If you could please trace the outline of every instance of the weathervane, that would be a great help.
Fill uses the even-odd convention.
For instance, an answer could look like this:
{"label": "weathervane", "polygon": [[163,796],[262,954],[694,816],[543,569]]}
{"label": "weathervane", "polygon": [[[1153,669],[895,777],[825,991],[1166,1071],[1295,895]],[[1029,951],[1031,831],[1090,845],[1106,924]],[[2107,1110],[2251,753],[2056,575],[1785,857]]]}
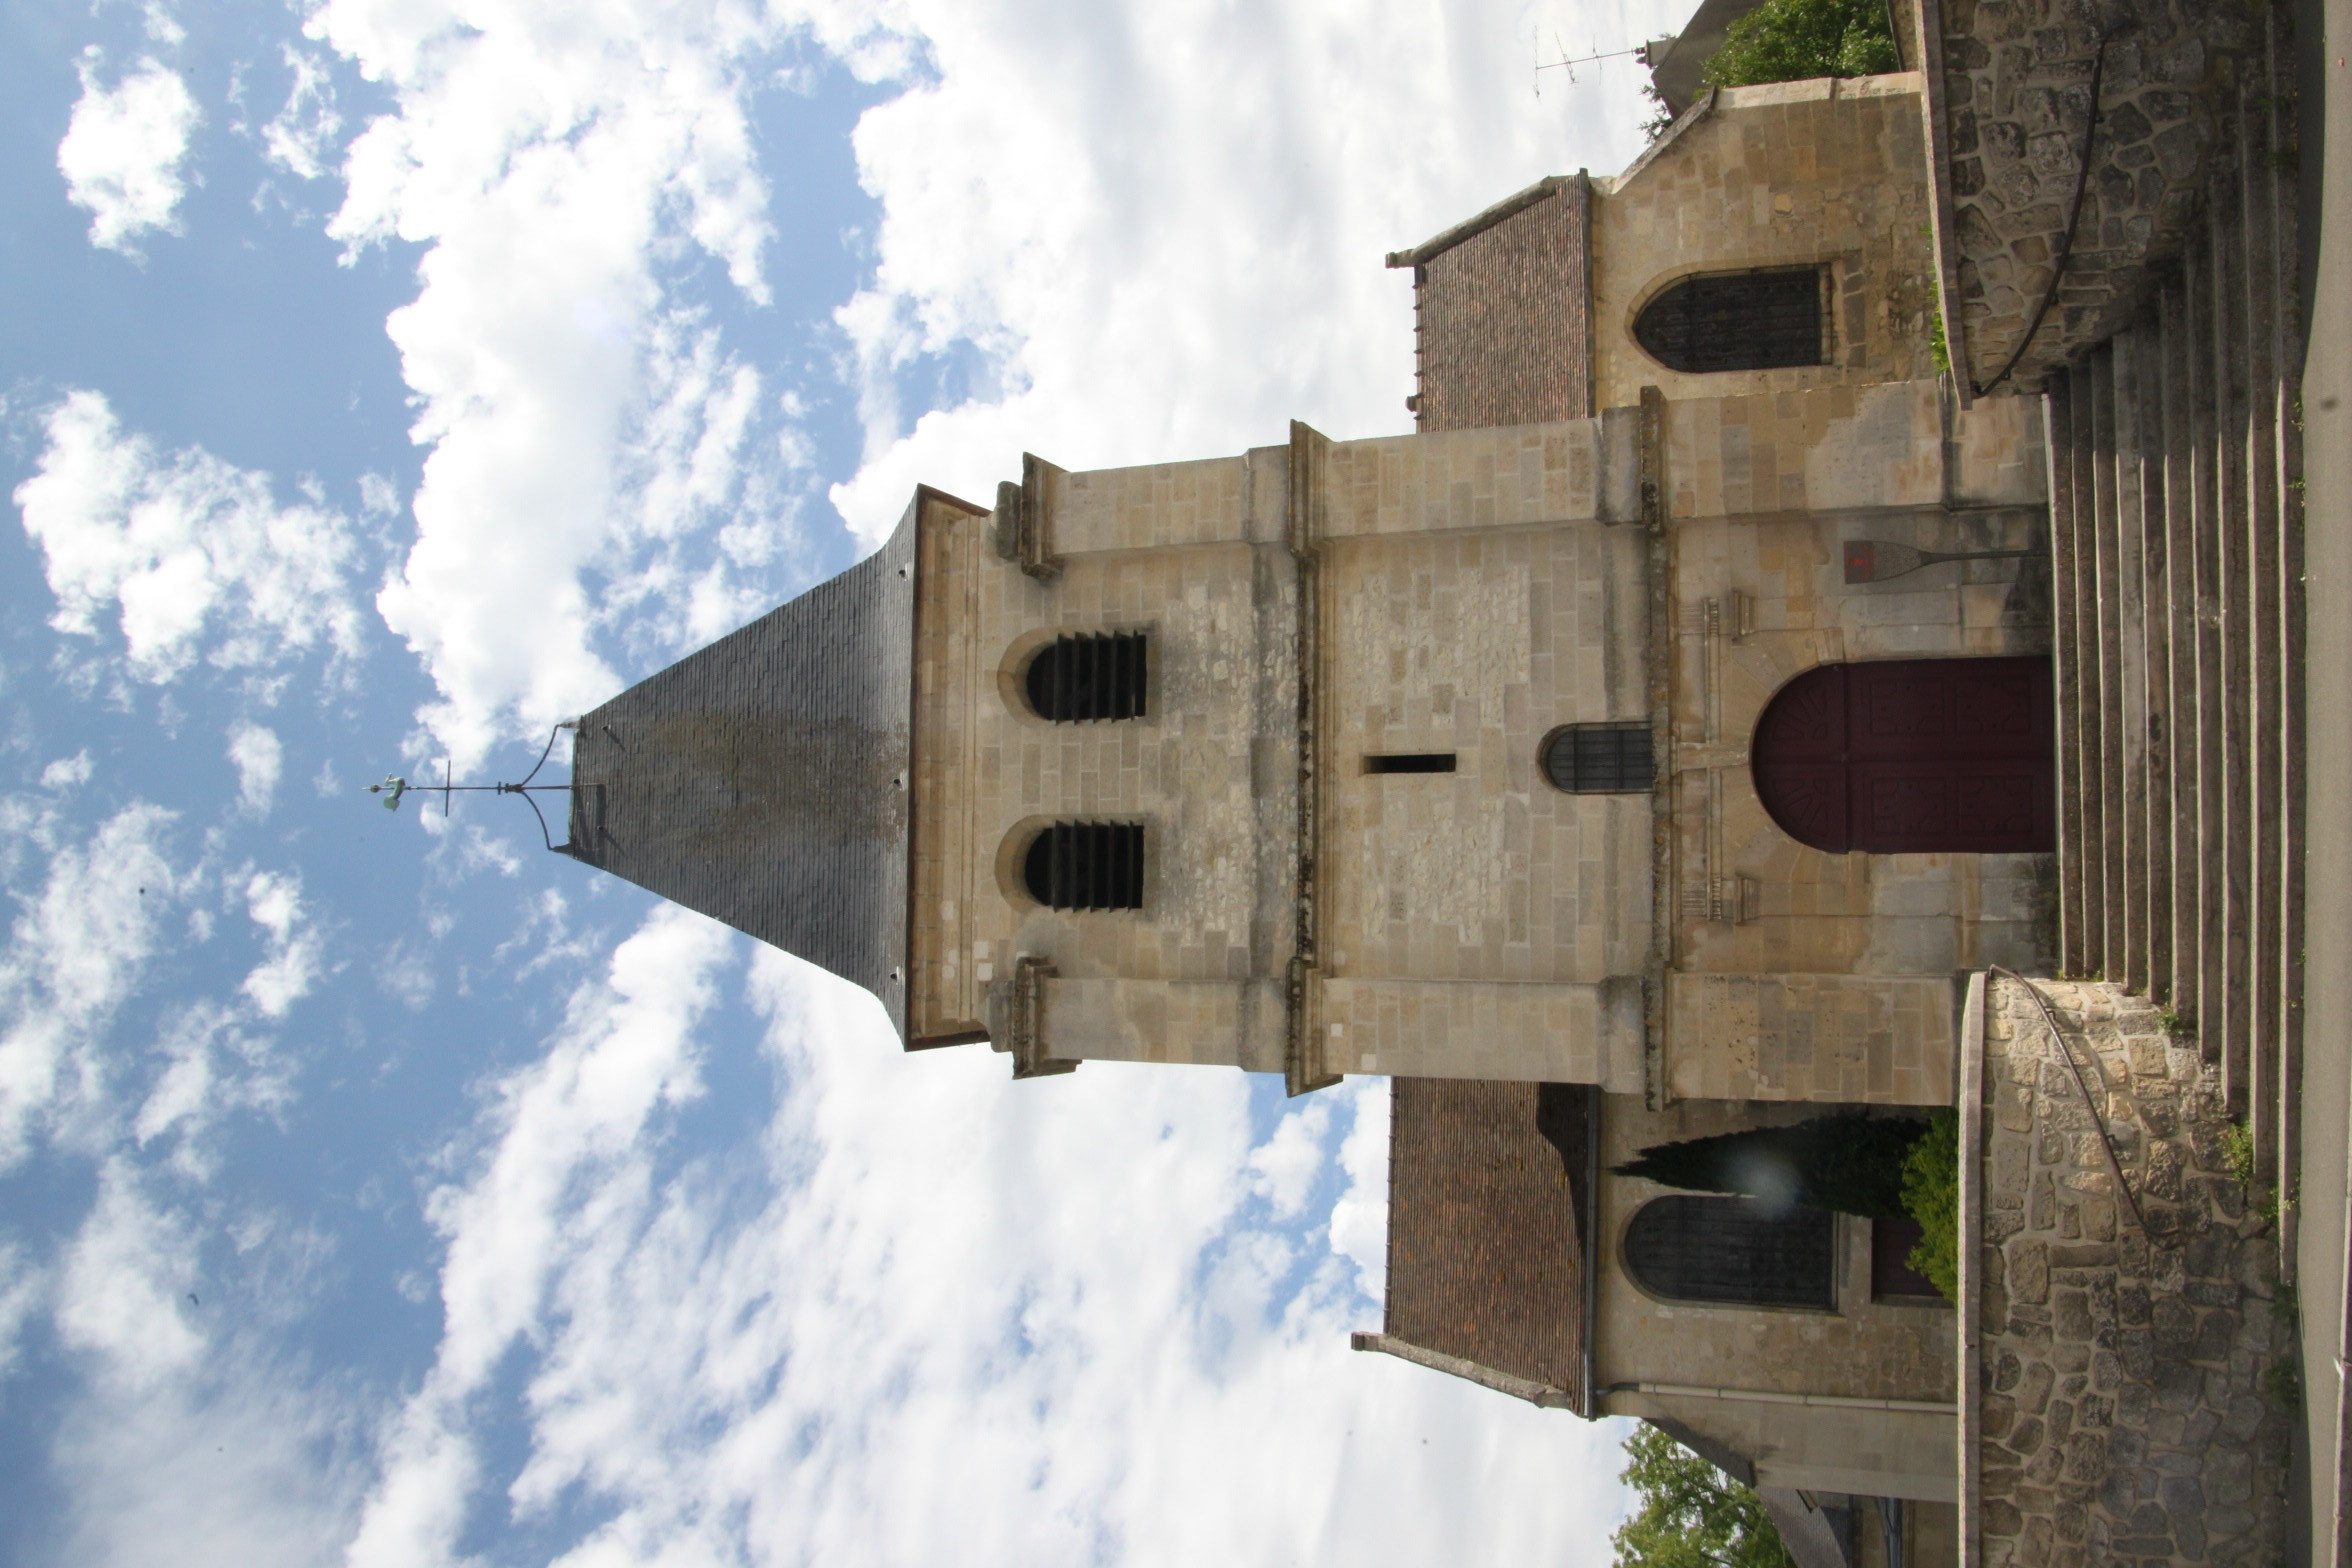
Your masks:
{"label": "weathervane", "polygon": [[403,775],[391,774],[379,783],[366,786],[368,792],[379,796],[384,809],[396,811],[403,797],[408,793],[442,794],[445,818],[449,815],[451,799],[455,793],[489,793],[518,796],[530,807],[542,830],[543,841],[551,852],[559,852],[570,847],[554,845],[544,817],[532,797],[536,792],[570,792],[571,783],[536,785],[532,781],[550,758],[557,734],[576,728],[577,720],[556,724],[538,762],[521,781],[508,783],[456,785],[450,776],[448,762],[444,758],[444,782],[440,786],[411,784]]}

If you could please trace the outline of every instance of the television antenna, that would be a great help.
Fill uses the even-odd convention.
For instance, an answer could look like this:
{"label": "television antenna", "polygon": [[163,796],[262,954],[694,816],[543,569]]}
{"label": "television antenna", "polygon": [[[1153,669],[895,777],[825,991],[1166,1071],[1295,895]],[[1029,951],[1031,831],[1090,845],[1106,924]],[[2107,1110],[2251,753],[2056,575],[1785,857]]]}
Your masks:
{"label": "television antenna", "polygon": [[1571,58],[1556,32],[1553,41],[1553,49],[1558,58],[1548,61],[1540,60],[1542,45],[1539,33],[1536,40],[1536,48],[1539,58],[1534,68],[1534,94],[1540,99],[1542,72],[1555,69],[1566,70],[1570,84],[1577,82],[1576,67],[1619,58],[1641,56],[1645,46],[1638,45],[1613,51],[1599,51],[1596,44],[1593,52]]}
{"label": "television antenna", "polygon": [[445,820],[450,814],[452,797],[457,793],[488,793],[519,796],[531,809],[542,830],[543,841],[552,853],[570,847],[554,845],[543,814],[533,798],[534,793],[571,792],[573,783],[536,784],[532,782],[550,758],[558,733],[576,728],[577,720],[556,724],[536,765],[518,782],[458,785],[452,779],[447,758],[443,759],[444,781],[441,785],[413,784],[402,775],[390,774],[379,783],[366,786],[367,792],[379,796],[379,802],[386,810],[397,811],[402,799],[409,794],[429,795],[439,793],[443,798]]}

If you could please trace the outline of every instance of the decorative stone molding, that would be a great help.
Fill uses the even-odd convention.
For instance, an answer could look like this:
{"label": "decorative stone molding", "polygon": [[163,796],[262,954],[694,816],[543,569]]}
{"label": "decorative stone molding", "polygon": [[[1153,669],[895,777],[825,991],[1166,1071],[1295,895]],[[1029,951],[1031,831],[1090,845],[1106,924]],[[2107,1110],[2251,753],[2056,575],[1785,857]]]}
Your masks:
{"label": "decorative stone molding", "polygon": [[1015,1080],[1069,1073],[1079,1065],[1076,1060],[1052,1057],[1044,1032],[1045,983],[1056,974],[1052,963],[1033,956],[1022,956],[1014,963],[1007,1033],[1000,1047],[1012,1054]]}
{"label": "decorative stone molding", "polygon": [[1023,453],[1023,479],[1018,485],[1008,480],[999,484],[994,520],[994,540],[999,557],[1017,562],[1024,574],[1041,581],[1050,581],[1059,574],[1062,565],[1054,547],[1052,524],[1052,491],[1056,482],[1066,476],[1065,471],[1036,455]]}
{"label": "decorative stone molding", "polygon": [[1319,934],[1323,895],[1321,825],[1325,818],[1321,794],[1327,783],[1321,730],[1325,721],[1321,547],[1326,528],[1326,483],[1331,441],[1313,428],[1294,419],[1290,432],[1286,542],[1294,564],[1297,599],[1297,862],[1294,943],[1285,973],[1286,1031],[1284,1065],[1286,1093],[1294,1096],[1336,1084],[1340,1077],[1329,1070],[1320,1003]]}

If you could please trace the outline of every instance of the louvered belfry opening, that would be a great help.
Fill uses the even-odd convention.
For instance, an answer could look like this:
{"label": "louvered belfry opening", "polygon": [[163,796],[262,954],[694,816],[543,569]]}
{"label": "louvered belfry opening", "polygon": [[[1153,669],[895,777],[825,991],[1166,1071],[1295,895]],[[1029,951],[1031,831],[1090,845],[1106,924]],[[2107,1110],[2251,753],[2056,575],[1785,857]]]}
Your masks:
{"label": "louvered belfry opening", "polygon": [[1835,1216],[1827,1211],[1799,1206],[1776,1208],[1746,1197],[1674,1195],[1651,1200],[1637,1211],[1624,1234],[1623,1255],[1628,1272],[1650,1293],[1669,1300],[1835,1310]]}
{"label": "louvered belfry opening", "polygon": [[1031,708],[1040,717],[1059,723],[1133,719],[1144,716],[1146,699],[1146,635],[1138,632],[1082,634],[1060,637],[1039,651],[1028,666],[1024,684]]}
{"label": "louvered belfry opening", "polygon": [[1555,730],[1542,745],[1540,759],[1545,776],[1557,788],[1572,793],[1647,793],[1653,784],[1652,731],[1647,721],[1571,724]]}
{"label": "louvered belfry opening", "polygon": [[1634,336],[1643,349],[1672,370],[1695,373],[1742,371],[1825,364],[1829,358],[1824,307],[1825,269],[1815,266],[1694,275],[1674,283],[1642,309],[1634,324]]}
{"label": "louvered belfry opening", "polygon": [[1144,829],[1139,823],[1056,822],[1039,832],[1024,858],[1023,875],[1027,892],[1040,904],[1059,910],[1112,910],[1142,908]]}

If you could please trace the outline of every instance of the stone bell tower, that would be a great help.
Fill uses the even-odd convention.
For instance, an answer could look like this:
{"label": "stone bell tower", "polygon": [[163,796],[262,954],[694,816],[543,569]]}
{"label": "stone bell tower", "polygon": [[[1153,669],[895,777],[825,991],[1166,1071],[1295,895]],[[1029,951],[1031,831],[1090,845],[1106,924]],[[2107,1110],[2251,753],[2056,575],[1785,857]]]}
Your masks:
{"label": "stone bell tower", "polygon": [[1352,1071],[1640,1085],[1650,892],[1647,539],[1637,501],[1634,413],[1567,424],[1333,443],[1310,429],[1234,458],[1082,474],[1031,458],[991,512],[926,489],[885,548],[856,568],[618,697],[579,721],[571,839],[577,856],[845,975],[879,996],[911,1049],[989,1039],[1030,1076],[1095,1058],[1224,1064],[1284,1074],[1295,1092]]}

